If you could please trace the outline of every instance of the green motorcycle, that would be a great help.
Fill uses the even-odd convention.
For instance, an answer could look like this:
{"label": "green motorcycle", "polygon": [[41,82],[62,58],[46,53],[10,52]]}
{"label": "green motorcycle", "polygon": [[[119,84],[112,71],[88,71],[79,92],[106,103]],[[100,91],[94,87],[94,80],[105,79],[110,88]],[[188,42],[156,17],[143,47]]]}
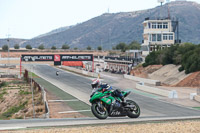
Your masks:
{"label": "green motorcycle", "polygon": [[[137,103],[131,100],[126,100],[125,104],[126,105],[122,104],[122,100],[114,95],[112,90],[108,91],[103,91],[103,89],[93,89],[92,93],[89,100],[92,105],[91,108],[93,114],[99,119],[105,119],[109,116],[110,117],[116,117],[127,116],[131,118],[138,118],[140,115],[140,108]],[[129,95],[131,91],[122,91],[123,96],[125,97]]]}

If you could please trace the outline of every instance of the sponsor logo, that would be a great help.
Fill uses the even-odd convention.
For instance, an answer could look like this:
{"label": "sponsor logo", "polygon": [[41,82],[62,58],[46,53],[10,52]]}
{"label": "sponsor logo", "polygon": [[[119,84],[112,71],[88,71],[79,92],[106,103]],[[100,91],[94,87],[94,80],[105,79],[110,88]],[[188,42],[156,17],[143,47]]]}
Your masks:
{"label": "sponsor logo", "polygon": [[54,61],[60,61],[60,55],[54,55]]}
{"label": "sponsor logo", "polygon": [[118,111],[114,111],[110,114],[113,115],[119,115],[122,114]]}
{"label": "sponsor logo", "polygon": [[111,100],[109,99],[105,102],[109,103]]}

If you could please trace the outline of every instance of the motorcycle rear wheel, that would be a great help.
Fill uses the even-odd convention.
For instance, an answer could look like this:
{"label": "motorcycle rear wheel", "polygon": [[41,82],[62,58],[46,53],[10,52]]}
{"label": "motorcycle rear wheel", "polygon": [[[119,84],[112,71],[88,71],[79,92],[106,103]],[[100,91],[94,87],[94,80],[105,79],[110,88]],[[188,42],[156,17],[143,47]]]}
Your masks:
{"label": "motorcycle rear wheel", "polygon": [[128,112],[127,110],[127,116],[130,118],[138,118],[140,115],[140,109],[139,105],[135,102],[131,100],[127,100],[127,104],[136,106],[134,108],[129,110]]}
{"label": "motorcycle rear wheel", "polygon": [[99,119],[106,119],[108,116],[108,112],[106,108],[105,108],[103,104],[102,107],[99,107],[97,103],[93,103],[91,107],[92,112],[96,118],[97,117]]}

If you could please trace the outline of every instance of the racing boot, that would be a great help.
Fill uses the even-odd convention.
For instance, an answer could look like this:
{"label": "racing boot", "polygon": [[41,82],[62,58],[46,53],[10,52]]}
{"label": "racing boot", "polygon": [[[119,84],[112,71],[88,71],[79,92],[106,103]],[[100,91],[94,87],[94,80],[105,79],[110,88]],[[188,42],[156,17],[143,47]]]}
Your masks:
{"label": "racing boot", "polygon": [[122,102],[121,102],[124,107],[127,105],[126,101],[124,101],[124,97],[121,97]]}
{"label": "racing boot", "polygon": [[113,109],[114,103],[111,103],[109,113],[111,113]]}

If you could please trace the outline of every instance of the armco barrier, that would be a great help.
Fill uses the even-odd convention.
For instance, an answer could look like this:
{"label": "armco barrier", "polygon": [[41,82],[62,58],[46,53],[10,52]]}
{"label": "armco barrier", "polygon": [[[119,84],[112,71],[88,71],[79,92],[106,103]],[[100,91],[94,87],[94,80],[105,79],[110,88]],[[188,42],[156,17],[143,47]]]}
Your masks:
{"label": "armco barrier", "polygon": [[99,74],[95,73],[86,71],[78,69],[71,67],[66,66],[62,66],[62,68],[63,68],[70,71],[77,73],[78,73],[89,76],[96,77],[97,79],[98,75]]}
{"label": "armco barrier", "polygon": [[146,86],[139,83],[136,84],[136,89],[137,89],[150,93],[159,95],[171,98],[178,98],[178,95],[176,91],[175,90],[171,91],[164,90],[157,88]]}
{"label": "armco barrier", "polygon": [[154,80],[143,78],[138,77],[124,74],[124,78],[136,81],[141,82],[142,82],[155,85],[158,86],[162,83],[161,82],[157,80]]}
{"label": "armco barrier", "polygon": [[49,111],[48,103],[46,99],[46,92],[43,87],[44,98],[43,96],[45,107],[45,118],[49,118],[49,117],[50,109]]}

